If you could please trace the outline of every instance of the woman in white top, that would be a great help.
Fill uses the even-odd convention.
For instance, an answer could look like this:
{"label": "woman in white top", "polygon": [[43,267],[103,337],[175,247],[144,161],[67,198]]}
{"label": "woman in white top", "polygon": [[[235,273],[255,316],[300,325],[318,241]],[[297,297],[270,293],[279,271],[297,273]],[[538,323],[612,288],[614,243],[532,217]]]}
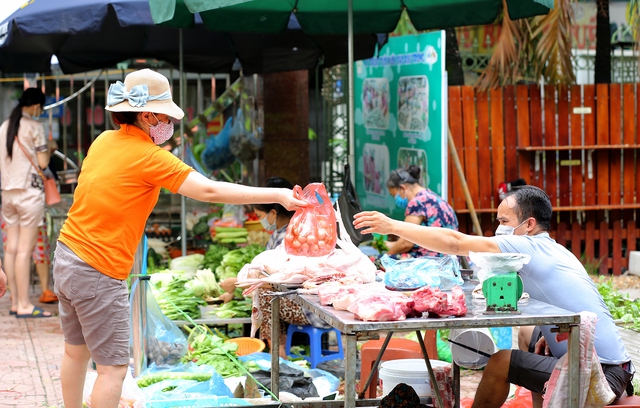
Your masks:
{"label": "woman in white top", "polygon": [[45,95],[38,88],[29,88],[24,91],[17,106],[13,109],[9,118],[0,127],[0,168],[2,187],[2,216],[6,224],[7,241],[4,250],[4,264],[8,279],[9,287],[12,293],[12,301],[10,313],[19,318],[32,317],[50,317],[51,314],[32,304],[29,299],[29,284],[31,256],[37,239],[38,228],[43,218],[45,209],[44,184],[35,166],[39,166],[41,170],[47,169],[50,158],[50,146],[46,139],[43,125],[34,119],[42,114],[45,101]]}

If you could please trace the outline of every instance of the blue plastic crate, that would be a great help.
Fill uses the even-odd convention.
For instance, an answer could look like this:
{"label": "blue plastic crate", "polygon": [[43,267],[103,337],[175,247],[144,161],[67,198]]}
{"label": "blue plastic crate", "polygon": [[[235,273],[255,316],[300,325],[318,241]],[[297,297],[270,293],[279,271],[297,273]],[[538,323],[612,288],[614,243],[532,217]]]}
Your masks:
{"label": "blue plastic crate", "polygon": [[213,397],[201,398],[196,398],[174,399],[147,401],[145,405],[147,408],[188,408],[223,407],[246,406],[253,405],[243,399],[237,398],[221,397],[211,396]]}

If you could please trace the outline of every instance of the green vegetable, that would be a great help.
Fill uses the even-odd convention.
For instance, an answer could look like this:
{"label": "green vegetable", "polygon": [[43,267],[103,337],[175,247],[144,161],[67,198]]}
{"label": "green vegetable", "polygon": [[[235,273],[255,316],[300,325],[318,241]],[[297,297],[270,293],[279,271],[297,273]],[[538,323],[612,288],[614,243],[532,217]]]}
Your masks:
{"label": "green vegetable", "polygon": [[596,286],[600,294],[602,295],[604,302],[609,309],[614,320],[619,320],[623,322],[625,328],[637,331],[640,331],[640,305],[635,301],[629,298],[628,295],[622,295],[614,289],[611,281],[606,282],[603,275]]}
{"label": "green vegetable", "polygon": [[205,222],[200,221],[194,225],[192,229],[193,234],[198,236],[207,235],[209,232],[209,225]]}
{"label": "green vegetable", "polygon": [[201,269],[209,269],[215,271],[218,266],[222,263],[222,257],[231,250],[228,247],[220,245],[213,244],[208,247],[201,265]]}
{"label": "green vegetable", "polygon": [[177,257],[172,259],[169,266],[170,269],[176,271],[182,271],[195,274],[197,270],[202,263],[204,259],[204,255],[200,254],[193,254],[184,256]]}
{"label": "green vegetable", "polygon": [[137,379],[137,385],[141,388],[146,387],[150,385],[164,380],[171,379],[179,379],[201,381],[208,381],[212,377],[212,373],[184,372],[173,372],[168,371],[164,372],[160,372],[149,374],[142,376]]}
{"label": "green vegetable", "polygon": [[221,232],[217,232],[215,236],[217,238],[215,239],[234,238],[247,237],[248,235],[248,231],[246,230],[242,230],[244,231],[235,231]]}
{"label": "green vegetable", "polygon": [[198,270],[196,274],[196,279],[203,283],[204,287],[204,295],[210,297],[217,297],[223,292],[215,278],[215,276],[211,269],[204,269],[202,270]]}
{"label": "green vegetable", "polygon": [[227,278],[232,277],[236,277],[241,268],[246,264],[251,262],[255,256],[264,251],[264,247],[253,244],[244,247],[229,251],[223,256],[221,264],[216,268],[215,273],[218,281],[222,281]]}
{"label": "green vegetable", "polygon": [[231,300],[230,302],[226,303],[215,309],[212,313],[218,317],[224,319],[231,318],[250,317],[252,313],[252,305],[251,300],[245,299],[243,300]]}
{"label": "green vegetable", "polygon": [[179,274],[156,274],[151,275],[151,282],[158,275],[170,275],[170,280],[164,282],[158,289],[152,288],[153,293],[163,314],[171,320],[184,320],[185,318],[181,312],[183,312],[193,319],[200,318],[200,311],[199,306],[203,306],[207,303],[199,297],[195,295],[193,291],[184,285],[191,279]]}
{"label": "green vegetable", "polygon": [[215,240],[223,244],[234,244],[245,243],[247,242],[247,238],[245,237],[240,237],[236,238],[227,238],[217,239]]}
{"label": "green vegetable", "polygon": [[248,232],[248,230],[246,228],[242,227],[214,227],[217,235],[217,233],[234,232]]}
{"label": "green vegetable", "polygon": [[204,326],[196,326],[192,329],[185,328],[190,332],[188,339],[189,343],[189,351],[182,359],[183,362],[193,362],[198,365],[208,365],[213,367],[217,373],[224,378],[243,375],[244,373],[239,366],[240,362],[237,362],[231,359],[236,357],[236,353],[238,346],[236,343],[226,343],[221,337],[217,336]]}

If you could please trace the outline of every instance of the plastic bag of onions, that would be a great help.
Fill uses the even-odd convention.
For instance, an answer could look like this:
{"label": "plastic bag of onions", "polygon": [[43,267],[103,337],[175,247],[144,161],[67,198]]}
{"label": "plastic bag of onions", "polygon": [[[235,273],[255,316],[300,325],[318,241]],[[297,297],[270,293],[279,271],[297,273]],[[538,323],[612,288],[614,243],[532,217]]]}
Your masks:
{"label": "plastic bag of onions", "polygon": [[311,183],[302,190],[300,186],[294,186],[294,195],[299,198],[309,203],[309,205],[297,211],[289,222],[284,242],[285,250],[288,254],[313,257],[328,255],[333,251],[337,240],[336,223],[336,215],[323,183]]}

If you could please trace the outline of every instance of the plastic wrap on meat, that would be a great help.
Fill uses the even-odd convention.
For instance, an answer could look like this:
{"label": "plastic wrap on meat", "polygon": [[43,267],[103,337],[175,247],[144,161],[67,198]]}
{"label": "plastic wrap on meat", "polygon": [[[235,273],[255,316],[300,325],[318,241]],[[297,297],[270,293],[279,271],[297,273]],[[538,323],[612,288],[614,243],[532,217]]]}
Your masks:
{"label": "plastic wrap on meat", "polygon": [[426,312],[442,316],[465,316],[467,311],[466,304],[466,300],[463,290],[458,286],[454,286],[450,293],[443,292],[436,288],[426,286],[412,293],[411,297],[415,303],[414,310],[418,312]]}
{"label": "plastic wrap on meat", "polygon": [[355,317],[364,321],[396,321],[405,320],[406,316],[403,310],[402,303],[397,301],[392,298],[381,295],[372,294],[368,296],[357,299],[352,305],[348,307],[347,311],[354,313]]}

